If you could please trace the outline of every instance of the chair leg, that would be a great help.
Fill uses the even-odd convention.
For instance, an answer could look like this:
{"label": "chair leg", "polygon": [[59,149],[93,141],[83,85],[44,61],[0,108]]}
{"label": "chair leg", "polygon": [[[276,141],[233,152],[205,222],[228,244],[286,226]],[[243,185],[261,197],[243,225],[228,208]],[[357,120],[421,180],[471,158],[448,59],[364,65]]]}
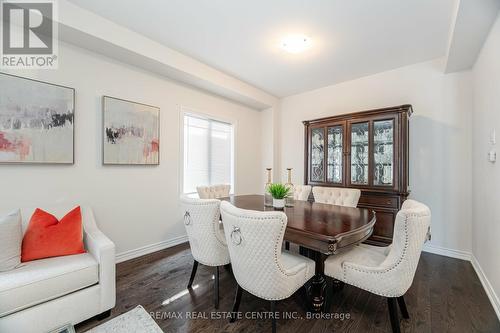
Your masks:
{"label": "chair leg", "polygon": [[399,305],[400,311],[401,309],[402,316],[404,319],[408,319],[410,318],[406,304],[404,298],[404,296],[401,296],[397,298],[397,300]]}
{"label": "chair leg", "polygon": [[285,241],[285,250],[289,251],[290,249],[290,242],[289,241]]}
{"label": "chair leg", "polygon": [[398,311],[396,303],[396,298],[387,298],[389,311],[390,319],[393,333],[400,333],[400,325],[398,315]]}
{"label": "chair leg", "polygon": [[333,279],[332,284],[333,284],[333,288],[334,292],[338,292],[343,290],[345,285],[346,284],[342,281],[335,279]]}
{"label": "chair leg", "polygon": [[308,291],[308,286],[310,282],[306,282],[306,284],[302,287],[301,287],[299,292],[300,294],[300,300],[299,304],[305,312],[312,311],[311,306],[310,306],[312,303],[309,296]]}
{"label": "chair leg", "polygon": [[235,322],[237,318],[237,314],[241,300],[243,290],[238,284],[234,300],[232,312],[231,316],[230,323],[234,323]]}
{"label": "chair leg", "polygon": [[276,318],[275,314],[276,310],[276,301],[270,301],[270,304],[272,316],[272,333],[276,333],[277,328],[276,327]]}
{"label": "chair leg", "polygon": [[218,309],[219,307],[219,266],[216,266],[215,269],[214,289],[214,303],[215,309]]}
{"label": "chair leg", "polygon": [[195,277],[198,265],[198,263],[195,259],[193,265],[193,266],[189,282],[187,288],[191,288],[192,286],[193,280],[194,282],[194,277]]}
{"label": "chair leg", "polygon": [[336,291],[335,291],[333,283],[332,278],[327,277],[326,280],[327,284],[326,289],[325,301],[323,311],[325,313],[330,313],[331,304],[333,300],[333,296]]}

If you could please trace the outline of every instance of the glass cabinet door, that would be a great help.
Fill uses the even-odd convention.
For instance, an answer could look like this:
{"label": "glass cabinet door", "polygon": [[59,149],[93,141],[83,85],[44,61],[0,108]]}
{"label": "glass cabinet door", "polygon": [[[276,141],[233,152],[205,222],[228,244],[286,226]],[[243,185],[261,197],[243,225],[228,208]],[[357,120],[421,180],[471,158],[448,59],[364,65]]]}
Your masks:
{"label": "glass cabinet door", "polygon": [[379,185],[388,186],[393,185],[393,175],[394,153],[394,119],[388,120],[373,121],[373,154],[374,158],[373,179],[373,185]]}
{"label": "glass cabinet door", "polygon": [[351,184],[365,185],[368,184],[369,150],[369,122],[363,122],[361,123],[355,123],[351,124],[351,151],[350,180]]}
{"label": "glass cabinet door", "polygon": [[337,126],[328,127],[327,130],[327,182],[338,183],[342,183],[343,179],[343,137],[344,133],[342,125],[335,125]]}
{"label": "glass cabinet door", "polygon": [[325,173],[324,170],[324,166],[325,150],[324,146],[325,142],[324,133],[324,128],[312,128],[311,131],[311,164],[310,177],[311,181],[323,182]]}

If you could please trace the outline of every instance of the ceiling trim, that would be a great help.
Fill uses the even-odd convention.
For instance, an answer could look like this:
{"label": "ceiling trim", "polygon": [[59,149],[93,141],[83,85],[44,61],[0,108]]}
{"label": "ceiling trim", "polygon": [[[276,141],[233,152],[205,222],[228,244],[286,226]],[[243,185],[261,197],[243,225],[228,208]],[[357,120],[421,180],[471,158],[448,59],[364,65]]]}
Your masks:
{"label": "ceiling trim", "polygon": [[446,60],[445,73],[451,73],[471,69],[474,65],[485,41],[497,17],[500,6],[500,0],[457,0],[455,13],[450,31],[450,36]]}
{"label": "ceiling trim", "polygon": [[59,39],[64,41],[124,62],[183,83],[236,102],[257,110],[262,110],[278,104],[278,98],[266,92],[172,49],[164,46],[131,30],[125,28],[65,0],[60,0],[59,5]]}

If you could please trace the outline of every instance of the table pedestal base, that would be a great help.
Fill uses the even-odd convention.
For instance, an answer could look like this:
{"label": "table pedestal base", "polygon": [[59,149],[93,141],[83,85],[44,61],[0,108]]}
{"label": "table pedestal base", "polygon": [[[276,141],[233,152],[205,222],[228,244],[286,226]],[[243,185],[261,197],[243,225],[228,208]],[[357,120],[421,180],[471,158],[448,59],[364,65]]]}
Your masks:
{"label": "table pedestal base", "polygon": [[324,274],[324,260],[326,259],[326,255],[314,250],[308,249],[304,247],[300,247],[300,253],[305,256],[306,256],[315,261],[315,274],[306,288],[307,294],[309,301],[309,306],[312,312],[323,312],[325,309],[326,299],[326,295],[328,291],[326,278]]}
{"label": "table pedestal base", "polygon": [[308,297],[310,301],[310,305],[311,311],[316,312],[323,312],[325,305],[325,298],[327,290],[327,285],[325,277],[321,275],[316,274],[312,279],[310,284],[307,289]]}

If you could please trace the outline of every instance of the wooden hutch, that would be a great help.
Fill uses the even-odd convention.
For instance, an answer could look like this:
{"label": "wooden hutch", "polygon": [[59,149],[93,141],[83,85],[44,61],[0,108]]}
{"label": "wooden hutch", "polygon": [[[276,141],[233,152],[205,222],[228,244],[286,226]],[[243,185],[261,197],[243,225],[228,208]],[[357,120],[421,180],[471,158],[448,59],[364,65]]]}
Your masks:
{"label": "wooden hutch", "polygon": [[373,209],[376,213],[377,220],[372,237],[367,242],[377,245],[386,245],[392,242],[393,229],[395,217],[403,202],[409,195],[408,183],[409,143],[409,119],[412,112],[412,105],[397,106],[328,117],[314,120],[304,121],[305,131],[304,175],[305,183],[314,186],[347,187],[361,189],[361,196],[357,207]]}

